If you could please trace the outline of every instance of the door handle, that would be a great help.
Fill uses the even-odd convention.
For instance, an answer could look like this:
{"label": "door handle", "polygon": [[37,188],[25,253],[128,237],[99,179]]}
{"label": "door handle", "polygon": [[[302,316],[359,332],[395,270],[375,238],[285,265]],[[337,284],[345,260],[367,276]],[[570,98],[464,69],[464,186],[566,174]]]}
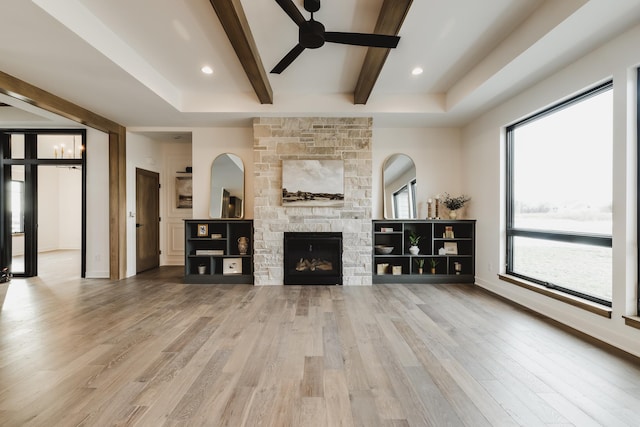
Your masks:
{"label": "door handle", "polygon": [[136,228],[138,228],[142,226],[142,224],[136,223]]}

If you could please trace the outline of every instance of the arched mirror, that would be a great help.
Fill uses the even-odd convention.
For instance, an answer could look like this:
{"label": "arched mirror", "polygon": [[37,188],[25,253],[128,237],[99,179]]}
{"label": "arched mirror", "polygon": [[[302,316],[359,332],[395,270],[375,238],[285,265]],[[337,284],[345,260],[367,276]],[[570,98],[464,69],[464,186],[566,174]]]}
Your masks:
{"label": "arched mirror", "polygon": [[213,162],[211,172],[211,187],[210,210],[209,214],[211,218],[231,218],[242,219],[244,211],[243,198],[244,200],[244,166],[242,161],[237,155],[226,153],[218,156]]}
{"label": "arched mirror", "polygon": [[414,162],[408,155],[402,154],[393,154],[386,159],[383,165],[383,173],[384,219],[413,219],[417,218],[417,208],[416,197],[417,189],[416,170]]}

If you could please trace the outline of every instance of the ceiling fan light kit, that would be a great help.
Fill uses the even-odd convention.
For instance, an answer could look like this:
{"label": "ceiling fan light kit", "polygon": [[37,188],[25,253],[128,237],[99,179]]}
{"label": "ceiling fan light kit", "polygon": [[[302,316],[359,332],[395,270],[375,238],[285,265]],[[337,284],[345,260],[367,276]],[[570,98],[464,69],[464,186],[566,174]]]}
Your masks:
{"label": "ceiling fan light kit", "polygon": [[399,36],[377,34],[342,32],[326,32],[323,24],[313,19],[313,13],[319,10],[320,6],[320,0],[304,0],[304,6],[305,10],[311,13],[311,18],[307,21],[295,5],[292,0],[276,0],[285,13],[294,21],[299,28],[299,35],[298,44],[292,48],[270,72],[278,75],[283,71],[306,49],[315,49],[323,46],[325,42],[371,47],[388,48],[395,48],[400,40]]}

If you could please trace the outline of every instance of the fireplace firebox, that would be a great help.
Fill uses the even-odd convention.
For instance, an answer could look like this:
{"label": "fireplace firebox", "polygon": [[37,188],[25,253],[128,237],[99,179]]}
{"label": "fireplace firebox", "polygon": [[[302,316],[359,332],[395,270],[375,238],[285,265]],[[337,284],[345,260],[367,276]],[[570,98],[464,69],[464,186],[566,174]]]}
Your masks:
{"label": "fireplace firebox", "polygon": [[284,285],[342,285],[342,233],[338,232],[284,232]]}

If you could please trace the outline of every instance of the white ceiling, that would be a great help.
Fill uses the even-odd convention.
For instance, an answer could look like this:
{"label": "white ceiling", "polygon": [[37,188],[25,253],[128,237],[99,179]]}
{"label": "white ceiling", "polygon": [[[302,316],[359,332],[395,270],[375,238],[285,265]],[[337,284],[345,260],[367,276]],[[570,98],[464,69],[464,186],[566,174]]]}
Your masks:
{"label": "white ceiling", "polygon": [[[414,0],[399,34],[401,43],[390,53],[366,105],[353,105],[353,91],[367,48],[328,43],[316,50],[306,50],[282,75],[268,74],[274,97],[273,105],[260,104],[209,0],[2,0],[2,24],[0,28],[0,70],[121,124],[137,130],[246,125],[255,116],[374,116],[374,126],[459,126],[486,110],[567,64],[640,21],[640,0]],[[297,42],[297,28],[274,0],[240,0],[267,73]],[[383,0],[323,0],[321,9],[313,16],[330,31],[372,32]],[[26,111],[0,106],[0,126],[49,126],[56,120],[5,95],[0,100]],[[206,63],[214,68],[214,75],[204,75],[199,70]],[[415,65],[426,71],[416,78],[410,74]],[[294,0],[306,17],[301,0]]]}

